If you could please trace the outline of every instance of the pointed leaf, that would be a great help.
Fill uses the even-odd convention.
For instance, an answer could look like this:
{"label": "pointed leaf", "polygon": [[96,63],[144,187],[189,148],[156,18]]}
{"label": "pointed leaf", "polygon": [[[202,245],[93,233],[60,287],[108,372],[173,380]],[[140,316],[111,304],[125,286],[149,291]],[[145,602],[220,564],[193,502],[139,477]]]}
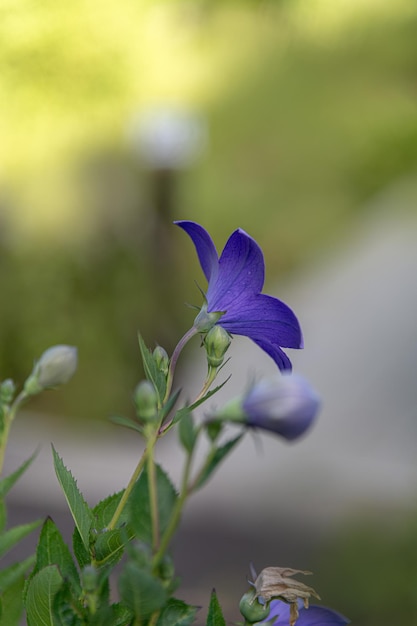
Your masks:
{"label": "pointed leaf", "polygon": [[25,577],[22,575],[15,580],[15,582],[6,591],[1,594],[1,605],[0,626],[20,626],[23,609],[23,600],[22,593],[25,582]]}
{"label": "pointed leaf", "polygon": [[77,596],[81,591],[81,587],[78,572],[73,560],[70,552],[52,518],[47,518],[41,531],[37,548],[36,557],[36,564],[33,572],[32,577],[49,565],[56,565],[59,569],[60,574],[71,583]]}
{"label": "pointed leaf", "polygon": [[89,535],[93,520],[92,514],[88,506],[78,488],[76,481],[69,470],[65,467],[62,460],[52,445],[56,475],[63,491],[69,507],[76,526],[78,530],[83,543],[88,552],[89,546]]}
{"label": "pointed leaf", "polygon": [[17,481],[28,468],[38,454],[38,450],[36,450],[20,467],[11,474],[0,480],[0,497],[3,497],[7,494]]}
{"label": "pointed leaf", "polygon": [[220,463],[241,439],[243,435],[241,434],[235,438],[227,442],[222,446],[216,449],[209,462],[206,466],[196,482],[194,489],[198,489],[204,485],[217,467]]}
{"label": "pointed leaf", "polygon": [[131,561],[126,564],[126,565],[119,578],[119,589],[121,598],[126,605],[132,610],[138,623],[162,607],[166,601],[166,592],[160,580],[152,576],[148,571],[141,568]]}
{"label": "pointed leaf", "polygon": [[32,555],[23,561],[15,563],[5,568],[0,571],[0,594],[4,593],[7,588],[13,585],[34,565],[36,559],[35,555]]}
{"label": "pointed leaf", "polygon": [[187,413],[195,409],[207,400],[216,393],[227,383],[231,376],[229,376],[224,382],[217,386],[215,388],[208,392],[201,398],[189,406],[184,407],[178,410],[175,415],[172,423],[174,424],[182,420],[183,416]]}
{"label": "pointed leaf", "polygon": [[195,616],[200,607],[188,605],[184,602],[174,598],[170,598],[158,617],[157,626],[189,626],[194,622]]}
{"label": "pointed leaf", "polygon": [[191,453],[195,445],[197,435],[192,416],[191,411],[187,410],[183,415],[179,424],[179,435],[180,441],[183,446],[188,453]]}
{"label": "pointed leaf", "polygon": [[57,622],[54,620],[53,609],[53,604],[55,595],[59,590],[62,584],[63,580],[56,565],[52,565],[41,570],[29,581],[25,602],[28,626],[57,626]]}
{"label": "pointed leaf", "polygon": [[34,530],[39,527],[43,520],[37,520],[37,521],[30,523],[17,526],[1,534],[0,535],[0,557],[2,556],[18,543],[22,539],[32,532]]}
{"label": "pointed leaf", "polygon": [[144,342],[139,332],[138,334],[138,338],[143,364],[145,374],[147,379],[152,382],[158,394],[160,404],[165,396],[166,388],[166,377],[158,368],[152,354]]}
{"label": "pointed leaf", "polygon": [[131,429],[140,433],[141,435],[143,432],[143,428],[136,422],[133,419],[122,416],[116,415],[114,415],[109,418],[112,423]]}
{"label": "pointed leaf", "polygon": [[218,601],[216,593],[214,589],[213,589],[211,597],[207,619],[206,626],[226,626],[226,623],[224,619],[220,605]]}
{"label": "pointed leaf", "polygon": [[[130,524],[137,538],[149,544],[152,544],[152,528],[147,469],[145,468],[138,480],[132,492],[130,499]],[[159,525],[161,536],[165,532],[171,517],[177,498],[177,494],[168,476],[160,466],[156,465],[157,498],[159,518]]]}

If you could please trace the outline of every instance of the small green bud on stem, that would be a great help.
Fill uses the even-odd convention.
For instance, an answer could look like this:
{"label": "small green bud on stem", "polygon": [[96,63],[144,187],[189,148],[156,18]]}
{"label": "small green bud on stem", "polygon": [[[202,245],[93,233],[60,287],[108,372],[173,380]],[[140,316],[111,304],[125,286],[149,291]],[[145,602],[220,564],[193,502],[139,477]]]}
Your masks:
{"label": "small green bud on stem", "polygon": [[231,338],[228,332],[220,326],[216,325],[211,328],[204,337],[204,343],[206,350],[208,363],[209,367],[218,368],[223,363],[224,357],[231,343]]}
{"label": "small green bud on stem", "polygon": [[241,597],[239,605],[239,609],[242,615],[245,619],[247,623],[252,624],[266,620],[268,618],[270,611],[269,602],[262,604],[258,600],[256,591],[255,589],[251,589]]}
{"label": "small green bud on stem", "polygon": [[166,376],[167,376],[169,368],[169,358],[167,352],[161,346],[157,346],[153,352],[153,357],[156,365],[159,370]]}
{"label": "small green bud on stem", "polygon": [[156,391],[154,387],[150,381],[144,380],[138,384],[134,392],[134,402],[138,418],[142,421],[145,422],[153,421],[157,415],[158,399]]}

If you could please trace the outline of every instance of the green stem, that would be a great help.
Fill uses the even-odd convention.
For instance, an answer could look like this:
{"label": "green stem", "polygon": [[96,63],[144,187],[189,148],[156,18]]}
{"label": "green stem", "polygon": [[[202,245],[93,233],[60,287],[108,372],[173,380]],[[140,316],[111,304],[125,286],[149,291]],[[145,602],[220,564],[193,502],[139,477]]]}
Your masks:
{"label": "green stem", "polygon": [[173,380],[177,361],[180,354],[182,350],[189,340],[198,333],[197,329],[193,326],[192,328],[188,330],[180,340],[175,348],[170,361],[168,373],[167,378],[167,384],[165,396],[163,402],[164,405],[169,397],[172,387]]}
{"label": "green stem", "polygon": [[24,402],[29,396],[23,389],[18,395],[11,406],[9,410],[5,413],[4,418],[4,426],[0,441],[0,475],[2,474],[6,449],[12,423],[15,418],[17,411]]}
{"label": "green stem", "polygon": [[207,376],[203,386],[201,390],[194,400],[192,404],[194,404],[204,397],[204,396],[208,391],[211,385],[215,379],[217,375],[217,368],[216,368],[209,366]]}
{"label": "green stem", "polygon": [[156,440],[154,436],[149,444],[147,458],[148,480],[149,497],[151,518],[152,530],[152,545],[155,552],[157,551],[159,543],[159,517],[157,493],[156,471],[153,452]]}
{"label": "green stem", "polygon": [[148,448],[145,448],[139,461],[122,496],[122,497],[110,522],[106,530],[113,530],[115,527],[126,504],[132,490],[144,466],[147,456]]}
{"label": "green stem", "polygon": [[173,535],[176,530],[180,520],[183,507],[186,500],[189,494],[189,490],[188,485],[193,454],[193,451],[189,453],[184,469],[180,494],[176,502],[170,521],[160,542],[159,547],[154,556],[152,564],[154,572],[162,560],[168,547]]}

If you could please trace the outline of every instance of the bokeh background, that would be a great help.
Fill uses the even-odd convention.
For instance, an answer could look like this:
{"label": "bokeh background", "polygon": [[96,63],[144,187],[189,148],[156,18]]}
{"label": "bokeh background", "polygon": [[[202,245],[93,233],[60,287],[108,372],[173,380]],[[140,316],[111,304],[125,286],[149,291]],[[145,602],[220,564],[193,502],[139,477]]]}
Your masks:
{"label": "bokeh background", "polygon": [[[102,425],[111,413],[132,414],[131,391],[142,375],[136,336],[138,328],[151,346],[157,341],[170,351],[194,318],[183,302],[200,303],[194,280],[203,284],[191,244],[171,225],[173,218],[201,221],[220,246],[238,225],[260,241],[266,257],[269,292],[297,306],[313,351],[295,357],[326,398],[326,379],[337,426],[324,419],[314,448],[291,447],[291,457],[304,457],[307,473],[312,459],[335,450],[333,442],[361,441],[361,458],[367,458],[367,445],[389,465],[372,465],[373,480],[359,502],[354,495],[362,483],[362,473],[353,474],[346,506],[327,514],[318,479],[308,497],[279,491],[281,473],[272,474],[275,460],[284,447],[266,448],[254,486],[238,492],[242,505],[220,520],[213,495],[201,496],[176,544],[186,594],[195,591],[202,605],[215,584],[230,620],[238,619],[237,603],[252,559],[259,568],[273,564],[313,569],[322,600],[350,616],[354,625],[369,626],[417,622],[417,518],[413,497],[417,493],[415,408],[416,334],[414,327],[415,284],[417,135],[417,7],[411,0],[199,0],[75,0],[68,4],[45,0],[4,0],[0,7],[0,373],[22,384],[35,358],[51,344],[68,343],[79,347],[79,372],[67,388],[35,400],[16,428],[8,463],[11,469],[41,440],[73,441],[74,458],[93,482],[110,481],[117,472],[111,466],[132,442],[122,438],[115,451],[117,432]],[[33,495],[42,512],[55,504],[41,478],[12,503],[18,517]],[[357,466],[354,451],[346,448],[346,466]],[[349,336],[350,320],[357,320],[361,332]],[[378,431],[382,409],[391,427]],[[251,448],[250,472],[256,475],[257,456]],[[372,495],[379,485],[385,488],[383,502]],[[394,472],[407,459],[407,490],[403,472]],[[246,460],[228,461],[235,472]],[[333,494],[346,488],[335,480]],[[261,502],[277,502],[273,512]],[[126,460],[133,470],[135,451]],[[340,336],[349,338],[338,352]],[[366,301],[368,316],[359,315]],[[366,389],[379,403],[369,402]],[[399,418],[404,405],[408,419]]]}

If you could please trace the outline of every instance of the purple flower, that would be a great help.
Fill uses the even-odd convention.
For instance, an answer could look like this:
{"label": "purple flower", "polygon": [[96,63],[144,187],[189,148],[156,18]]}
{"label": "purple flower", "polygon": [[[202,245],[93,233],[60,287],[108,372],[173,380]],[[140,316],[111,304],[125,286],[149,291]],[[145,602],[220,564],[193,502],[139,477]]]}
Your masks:
{"label": "purple flower", "polygon": [[253,427],[269,430],[289,440],[295,439],[302,435],[312,425],[320,406],[320,399],[317,393],[303,377],[297,374],[285,373],[281,376],[276,378],[264,379],[254,384],[247,393],[242,402],[242,408],[247,418],[246,424]]}
{"label": "purple flower", "polygon": [[[186,231],[194,243],[202,269],[208,282],[206,297],[206,303],[201,312],[207,314],[218,314],[211,317],[211,325],[217,323],[230,333],[247,336],[251,339],[273,358],[280,370],[291,370],[291,362],[281,348],[303,348],[303,343],[301,330],[298,320],[290,308],[277,298],[261,293],[264,283],[265,266],[262,250],[254,240],[243,229],[236,229],[229,238],[219,259],[214,243],[208,233],[201,225],[190,221],[177,221],[176,224]],[[199,330],[200,316],[194,324]]]}
{"label": "purple flower", "polygon": [[[329,608],[316,605],[312,605],[308,608],[304,608],[302,601],[299,601],[299,616],[296,622],[296,626],[343,626],[349,623],[348,619],[339,613]],[[273,600],[270,605],[271,609],[268,619],[268,623],[272,626],[289,626],[290,622],[290,605],[279,600]],[[276,617],[276,621],[269,621]]]}

